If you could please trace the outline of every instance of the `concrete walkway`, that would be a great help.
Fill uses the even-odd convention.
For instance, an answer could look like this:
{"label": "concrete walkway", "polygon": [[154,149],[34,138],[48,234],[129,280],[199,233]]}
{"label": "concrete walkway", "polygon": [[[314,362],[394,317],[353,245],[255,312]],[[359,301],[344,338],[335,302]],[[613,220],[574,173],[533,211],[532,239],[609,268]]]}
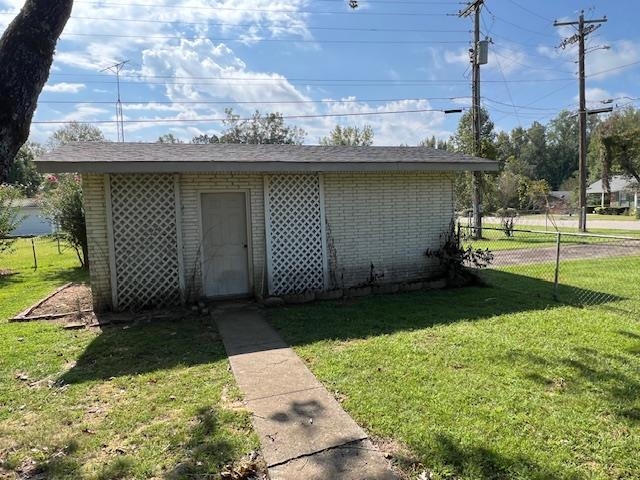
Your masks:
{"label": "concrete walkway", "polygon": [[217,307],[212,313],[227,352],[233,373],[244,396],[247,407],[253,413],[253,425],[261,441],[262,451],[272,480],[305,479],[337,479],[352,480],[369,479],[390,480],[398,478],[392,473],[388,462],[367,438],[367,434],[356,424],[295,353],[266,321],[258,308],[250,306]]}

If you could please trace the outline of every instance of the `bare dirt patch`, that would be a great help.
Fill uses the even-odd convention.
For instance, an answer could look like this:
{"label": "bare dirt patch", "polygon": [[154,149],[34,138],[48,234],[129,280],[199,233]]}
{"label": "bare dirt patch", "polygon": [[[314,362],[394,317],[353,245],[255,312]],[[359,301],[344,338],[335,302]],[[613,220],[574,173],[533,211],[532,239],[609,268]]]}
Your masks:
{"label": "bare dirt patch", "polygon": [[47,300],[31,312],[29,316],[37,316],[51,314],[56,314],[74,312],[79,312],[92,308],[92,296],[90,287],[85,284],[72,284],[72,285],[60,291]]}
{"label": "bare dirt patch", "polygon": [[81,328],[87,325],[95,323],[96,318],[92,310],[92,296],[90,287],[83,283],[79,284],[69,284],[61,287],[54,292],[15,317],[13,321],[30,321],[37,320],[54,321],[58,323],[62,323],[66,327]]}

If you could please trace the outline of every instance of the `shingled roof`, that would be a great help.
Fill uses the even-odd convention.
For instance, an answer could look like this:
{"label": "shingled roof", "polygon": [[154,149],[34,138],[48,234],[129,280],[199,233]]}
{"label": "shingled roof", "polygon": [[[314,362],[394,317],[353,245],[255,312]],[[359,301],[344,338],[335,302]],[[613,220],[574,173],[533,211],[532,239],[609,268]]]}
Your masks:
{"label": "shingled roof", "polygon": [[268,144],[188,144],[84,142],[65,144],[42,156],[36,162],[41,172],[127,173],[252,171],[260,172],[405,171],[493,171],[498,170],[498,163],[487,159],[425,147],[345,146],[276,145]]}

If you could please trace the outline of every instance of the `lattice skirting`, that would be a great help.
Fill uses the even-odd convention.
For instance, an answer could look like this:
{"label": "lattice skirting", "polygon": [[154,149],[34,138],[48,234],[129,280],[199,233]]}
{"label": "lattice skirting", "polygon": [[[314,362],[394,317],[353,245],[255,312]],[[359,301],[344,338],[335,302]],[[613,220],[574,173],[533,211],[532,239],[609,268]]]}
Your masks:
{"label": "lattice skirting", "polygon": [[115,277],[116,301],[114,307],[121,310],[163,306],[180,302],[180,288],[178,258],[178,246],[174,178],[169,174],[115,174],[110,176],[111,213],[113,229],[113,249],[115,264]]}
{"label": "lattice skirting", "polygon": [[324,210],[321,178],[317,175],[309,174],[297,175],[273,175],[265,177],[265,204],[269,290],[272,295],[299,293],[309,290],[324,290],[326,283],[326,238],[324,228]]}

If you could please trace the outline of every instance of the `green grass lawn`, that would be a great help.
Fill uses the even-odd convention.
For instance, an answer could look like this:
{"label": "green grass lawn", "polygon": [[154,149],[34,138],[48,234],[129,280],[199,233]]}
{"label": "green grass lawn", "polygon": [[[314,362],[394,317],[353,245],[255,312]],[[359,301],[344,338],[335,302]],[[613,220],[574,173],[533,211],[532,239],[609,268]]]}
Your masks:
{"label": "green grass lawn", "polygon": [[239,393],[228,367],[228,361],[214,325],[209,319],[193,318],[123,326],[108,326],[103,329],[69,331],[52,322],[10,323],[5,321],[63,283],[86,280],[86,273],[79,269],[75,253],[70,250],[58,255],[56,242],[40,239],[36,245],[39,267],[34,271],[30,240],[19,243],[14,254],[0,256],[0,269],[12,269],[16,274],[0,277],[0,478],[84,479],[217,478],[225,464],[240,461],[244,455],[258,448],[259,443],[251,427],[249,414],[238,407]]}
{"label": "green grass lawn", "polygon": [[0,253],[0,271],[11,270],[12,274],[0,276],[0,323],[28,307],[49,293],[57,287],[69,282],[82,282],[88,280],[88,275],[86,271],[80,268],[80,263],[74,250],[63,243],[59,254],[57,243],[54,239],[47,237],[39,237],[34,239],[38,269],[34,268],[34,261],[31,239],[19,239],[13,245],[13,251]]}
{"label": "green grass lawn", "polygon": [[0,478],[9,473],[40,472],[46,479],[187,478],[214,478],[228,462],[238,461],[244,454],[258,448],[258,440],[252,430],[248,412],[232,408],[232,402],[240,397],[213,324],[192,319],[187,320],[105,328],[103,333],[95,330],[67,331],[56,325],[43,323],[0,324]]}
{"label": "green grass lawn", "polygon": [[628,269],[629,258],[595,262],[575,261],[563,265],[566,288],[586,291],[606,285],[607,294],[615,293],[618,299],[600,307],[582,308],[558,304],[550,300],[551,285],[539,279],[519,276],[506,270],[489,272],[491,286],[375,297],[358,300],[288,308],[272,311],[272,322],[331,391],[335,391],[349,413],[373,435],[408,447],[419,464],[412,473],[429,470],[434,478],[461,479],[640,478],[640,324],[627,308],[639,306],[640,269]]}

